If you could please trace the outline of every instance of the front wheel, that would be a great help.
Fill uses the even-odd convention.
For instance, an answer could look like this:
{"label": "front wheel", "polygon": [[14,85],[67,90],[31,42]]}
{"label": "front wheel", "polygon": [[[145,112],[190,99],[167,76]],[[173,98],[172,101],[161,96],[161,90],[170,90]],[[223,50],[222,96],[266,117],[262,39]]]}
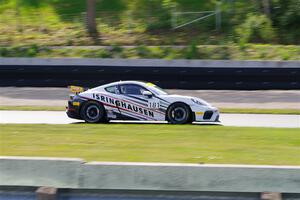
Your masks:
{"label": "front wheel", "polygon": [[92,123],[105,122],[106,118],[106,114],[103,105],[100,104],[95,102],[88,102],[83,105],[83,106],[80,113],[82,117],[85,121],[85,122]]}
{"label": "front wheel", "polygon": [[167,119],[170,123],[175,124],[185,124],[191,122],[191,113],[190,109],[186,104],[180,103],[174,103],[174,104],[170,106],[167,112]]}

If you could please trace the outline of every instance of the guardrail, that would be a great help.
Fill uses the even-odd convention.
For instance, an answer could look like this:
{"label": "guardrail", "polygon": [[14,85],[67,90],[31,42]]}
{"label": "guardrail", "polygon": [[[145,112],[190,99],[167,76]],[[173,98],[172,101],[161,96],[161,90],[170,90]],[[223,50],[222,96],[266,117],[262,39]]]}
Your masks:
{"label": "guardrail", "polygon": [[145,163],[118,163],[96,162],[85,163],[83,160],[77,159],[36,158],[20,157],[0,157],[0,186],[47,186],[59,188],[98,189],[121,190],[151,190],[174,191],[192,191],[199,192],[203,191],[216,192],[261,192],[268,191],[284,193],[300,193],[300,167],[294,166],[262,166],[240,165],[221,165],[177,164]]}
{"label": "guardrail", "polygon": [[47,59],[25,58],[0,58],[0,86],[23,86],[46,87],[65,87],[69,85],[78,85],[88,87],[92,87],[107,83],[114,81],[125,80],[142,80],[152,82],[162,87],[170,89],[174,88],[179,89],[243,89],[248,90],[271,89],[300,89],[300,62],[296,61],[225,61],[199,60],[169,60],[147,59],[65,59]]}

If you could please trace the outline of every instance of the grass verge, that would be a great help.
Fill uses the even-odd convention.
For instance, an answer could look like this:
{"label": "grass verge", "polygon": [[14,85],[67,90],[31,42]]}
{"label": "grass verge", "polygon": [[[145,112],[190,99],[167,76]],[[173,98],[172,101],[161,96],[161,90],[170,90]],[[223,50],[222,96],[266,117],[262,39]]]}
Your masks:
{"label": "grass verge", "polygon": [[[231,113],[250,114],[295,114],[300,115],[300,109],[263,109],[243,108],[220,108],[220,112],[223,113]],[[65,111],[65,107],[63,106],[0,106],[0,110],[10,110],[29,111]]]}
{"label": "grass verge", "polygon": [[300,60],[300,47],[295,45],[270,45],[248,44],[244,46],[232,45],[189,45],[185,47],[180,47],[172,46],[168,47],[164,46],[146,46],[142,45],[133,47],[126,47],[114,45],[114,46],[96,48],[84,47],[73,48],[67,47],[57,47],[51,48],[51,47],[35,45],[15,46],[0,47],[0,57],[30,57],[53,58],[65,57],[86,58],[125,58],[129,59],[148,58],[148,59],[155,58],[172,60],[170,59],[197,59],[228,60]]}
{"label": "grass verge", "polygon": [[123,124],[98,124],[94,125],[88,124],[54,125],[34,125],[28,124],[8,125],[2,124],[0,127],[1,131],[0,154],[7,156],[38,156],[61,157],[78,157],[90,161],[112,161],[145,162],[166,162],[189,163],[223,163],[246,164],[294,165],[300,165],[300,146],[299,129],[267,128],[245,128],[213,126],[185,125],[169,125],[161,124],[157,125]]}

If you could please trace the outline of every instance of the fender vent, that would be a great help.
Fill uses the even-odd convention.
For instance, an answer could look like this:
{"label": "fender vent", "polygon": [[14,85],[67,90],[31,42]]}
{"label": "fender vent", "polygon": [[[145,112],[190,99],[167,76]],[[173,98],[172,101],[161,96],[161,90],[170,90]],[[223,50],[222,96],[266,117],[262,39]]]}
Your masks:
{"label": "fender vent", "polygon": [[203,119],[208,120],[212,117],[213,113],[213,111],[206,111],[204,114]]}

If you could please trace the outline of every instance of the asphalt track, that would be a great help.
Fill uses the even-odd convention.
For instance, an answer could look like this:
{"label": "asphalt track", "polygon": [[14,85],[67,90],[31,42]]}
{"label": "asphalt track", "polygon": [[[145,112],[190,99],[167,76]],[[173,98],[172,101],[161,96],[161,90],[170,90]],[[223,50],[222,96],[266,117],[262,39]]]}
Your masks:
{"label": "asphalt track", "polygon": [[[283,115],[261,114],[221,114],[220,118],[221,122],[220,124],[225,126],[248,127],[264,127],[287,128],[300,128],[300,115]],[[66,116],[65,112],[61,111],[0,111],[0,123],[5,124],[63,124],[80,123],[84,121],[79,120],[75,120],[71,119]],[[129,122],[121,121],[113,121],[113,123],[146,123],[144,124],[153,123],[167,123],[165,122],[149,122],[133,121]],[[201,125],[206,123],[193,123]]]}
{"label": "asphalt track", "polygon": [[[233,108],[278,109],[300,109],[300,90],[286,90],[288,91],[279,90],[246,91],[220,90],[167,90],[171,94],[177,94],[181,95],[194,96],[205,100],[217,108]],[[51,88],[13,87],[0,87],[0,106],[66,106],[66,105],[70,92],[68,88]]]}

